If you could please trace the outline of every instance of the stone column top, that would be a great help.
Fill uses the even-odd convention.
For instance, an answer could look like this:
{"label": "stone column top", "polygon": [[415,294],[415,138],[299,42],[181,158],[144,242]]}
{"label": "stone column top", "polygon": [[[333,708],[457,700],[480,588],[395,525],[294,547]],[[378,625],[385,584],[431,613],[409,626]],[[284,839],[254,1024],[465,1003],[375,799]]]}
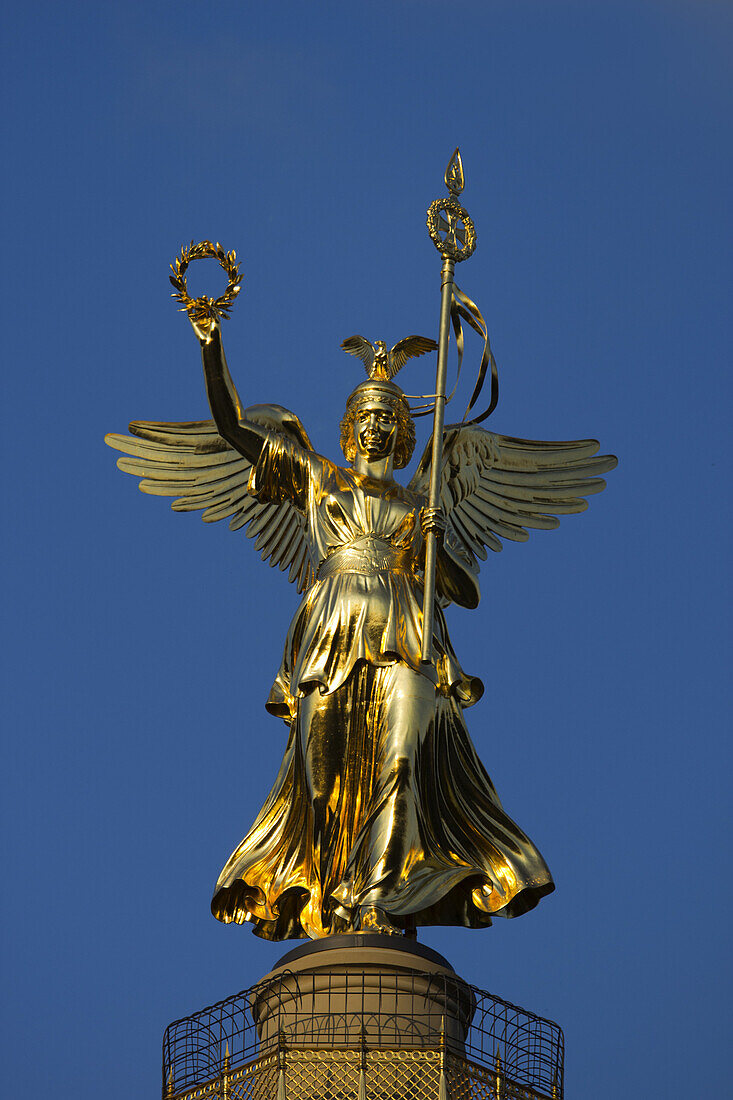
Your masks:
{"label": "stone column top", "polygon": [[440,953],[407,937],[364,933],[348,933],[329,936],[299,945],[280,958],[273,968],[272,974],[283,969],[292,969],[294,963],[299,963],[296,969],[325,966],[335,968],[379,964],[381,960],[386,965],[425,971],[443,970],[455,975],[453,967]]}

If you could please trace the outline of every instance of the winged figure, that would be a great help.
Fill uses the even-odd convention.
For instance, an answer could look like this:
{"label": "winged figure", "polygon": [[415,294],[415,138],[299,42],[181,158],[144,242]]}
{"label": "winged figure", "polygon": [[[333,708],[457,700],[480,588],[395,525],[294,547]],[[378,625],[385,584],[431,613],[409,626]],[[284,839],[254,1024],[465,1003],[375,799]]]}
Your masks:
{"label": "winged figure", "polygon": [[361,359],[365,366],[367,374],[370,378],[392,379],[410,358],[418,357],[430,351],[437,350],[438,344],[433,339],[414,335],[409,336],[401,340],[388,351],[384,341],[377,341],[375,345],[362,336],[355,335],[344,340],[341,345],[343,350]]}
{"label": "winged figure", "polygon": [[[354,336],[341,346],[364,360],[369,376],[349,395],[340,431],[347,466],[318,455],[296,415],[277,405],[242,406],[226,363],[217,322],[198,334],[213,420],[184,423],[133,422],[130,435],[109,435],[106,442],[124,453],[119,468],[140,478],[143,492],[172,497],[175,511],[201,510],[206,523],[228,518],[231,529],[243,529],[270,564],[284,570],[304,595],[287,634],[281,664],[265,707],[285,721],[289,732],[281,769],[263,808],[219,876],[212,903],[213,915],[226,922],[248,923],[264,938],[311,937],[356,930],[405,935],[422,923],[487,927],[493,915],[522,915],[555,888],[549,871],[536,846],[506,813],[469,737],[463,712],[482,697],[482,681],[463,670],[450,642],[443,611],[451,602],[474,609],[479,601],[478,563],[507,540],[526,541],[529,530],[555,528],[561,515],[582,511],[616,463],[595,441],[539,442],[499,435],[468,424],[446,427],[440,516],[427,508],[430,455],[428,446],[407,486],[394,479],[394,471],[408,466],[415,446],[414,426],[405,394],[392,379],[402,362],[435,346],[428,338],[410,336],[388,351]],[[420,662],[425,532],[437,524],[443,531],[438,558],[432,664]]]}

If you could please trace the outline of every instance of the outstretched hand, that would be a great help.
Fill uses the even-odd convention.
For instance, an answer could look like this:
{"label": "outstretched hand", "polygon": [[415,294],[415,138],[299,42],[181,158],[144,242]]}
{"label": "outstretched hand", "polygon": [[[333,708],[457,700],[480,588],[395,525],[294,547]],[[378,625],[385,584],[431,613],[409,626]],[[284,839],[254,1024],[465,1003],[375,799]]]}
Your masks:
{"label": "outstretched hand", "polygon": [[188,317],[194,332],[202,346],[204,346],[210,343],[215,333],[220,327],[218,319],[213,317],[207,317],[195,321],[189,314]]}

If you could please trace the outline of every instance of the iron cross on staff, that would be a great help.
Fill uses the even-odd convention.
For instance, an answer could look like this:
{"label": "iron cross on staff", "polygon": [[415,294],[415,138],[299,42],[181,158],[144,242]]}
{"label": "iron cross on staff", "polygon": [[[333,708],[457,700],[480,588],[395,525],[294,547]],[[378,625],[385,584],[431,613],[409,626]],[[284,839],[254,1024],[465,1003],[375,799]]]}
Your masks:
{"label": "iron cross on staff", "polygon": [[[459,358],[459,371],[463,345],[461,316],[484,337],[484,349],[478,381],[466,413],[467,418],[479,395],[488,364],[492,367],[492,396],[490,408],[479,419],[484,419],[495,407],[498,396],[498,382],[495,363],[489,347],[486,326],[477,307],[454,284],[455,264],[470,257],[476,248],[476,234],[472,220],[458,201],[465,183],[460,150],[456,148],[446,169],[445,182],[450,197],[434,201],[427,211],[427,225],[432,240],[443,258],[441,273],[441,303],[433,428],[429,506],[431,511],[440,508],[444,419],[446,395],[447,362],[451,320],[454,327]],[[426,543],[421,661],[432,664],[436,566],[439,529],[435,526],[427,530]]]}

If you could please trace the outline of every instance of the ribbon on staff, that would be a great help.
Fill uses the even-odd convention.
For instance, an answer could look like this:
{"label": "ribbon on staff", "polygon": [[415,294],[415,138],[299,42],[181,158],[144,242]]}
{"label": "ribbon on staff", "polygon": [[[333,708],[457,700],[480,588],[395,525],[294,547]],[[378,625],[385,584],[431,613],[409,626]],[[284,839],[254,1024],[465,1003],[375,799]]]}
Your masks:
{"label": "ribbon on staff", "polygon": [[[498,369],[490,344],[487,325],[478,307],[458,286],[454,283],[451,307],[451,320],[455,336],[458,361],[458,374],[460,375],[463,353],[464,341],[461,320],[465,321],[477,334],[483,337],[484,345],[477,380],[463,419],[463,423],[469,422],[475,424],[482,423],[494,410],[498,402],[499,392]],[[491,369],[491,388],[489,405],[480,415],[470,416],[477,403],[483,389],[489,365]]]}
{"label": "ribbon on staff", "polygon": [[[490,344],[487,325],[477,305],[454,283],[453,285],[450,315],[456,342],[457,358],[456,380],[450,394],[446,396],[446,405],[451,401],[456,391],[461,373],[464,350],[463,320],[485,341],[476,382],[462,422],[463,423],[479,424],[493,412],[498,402],[499,390],[498,369]],[[483,389],[489,367],[491,368],[491,388],[489,405],[480,415],[470,416],[478,401]],[[434,404],[414,407],[410,410],[414,418],[429,415],[434,409]],[[435,395],[410,395],[406,397],[430,396],[434,402]]]}

